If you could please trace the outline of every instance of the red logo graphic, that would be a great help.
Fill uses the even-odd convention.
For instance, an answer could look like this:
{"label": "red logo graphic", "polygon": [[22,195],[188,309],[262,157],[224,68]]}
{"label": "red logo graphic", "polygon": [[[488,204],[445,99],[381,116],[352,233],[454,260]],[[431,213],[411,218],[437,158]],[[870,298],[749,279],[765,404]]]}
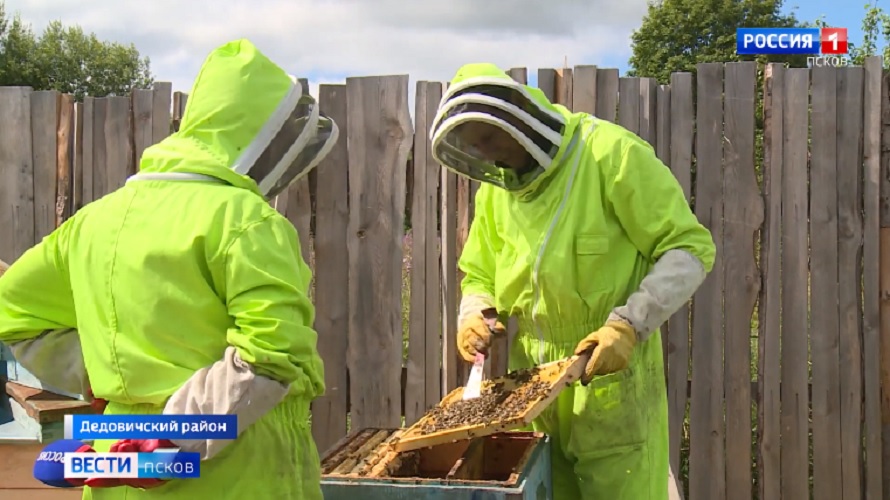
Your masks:
{"label": "red logo graphic", "polygon": [[820,38],[821,52],[823,54],[847,54],[848,50],[847,28],[821,28]]}

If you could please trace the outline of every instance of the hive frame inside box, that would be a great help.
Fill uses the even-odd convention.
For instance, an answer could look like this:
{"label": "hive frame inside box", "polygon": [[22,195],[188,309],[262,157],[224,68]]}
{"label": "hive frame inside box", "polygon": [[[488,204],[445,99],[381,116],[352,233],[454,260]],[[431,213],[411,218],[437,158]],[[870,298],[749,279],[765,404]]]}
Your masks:
{"label": "hive frame inside box", "polygon": [[[540,413],[554,401],[562,390],[581,378],[589,358],[589,354],[567,358],[537,366],[539,379],[546,381],[550,387],[545,395],[533,400],[521,415],[511,419],[483,424],[469,425],[425,434],[420,430],[434,418],[429,412],[404,432],[392,445],[397,451],[405,451],[495,434],[525,427],[531,423]],[[441,400],[439,407],[462,400],[464,388],[458,387]],[[508,385],[517,385],[507,376],[488,381],[485,384],[490,384],[496,381],[502,381]]]}
{"label": "hive frame inside box", "polygon": [[[522,491],[530,474],[541,474],[542,461],[546,463],[546,473],[549,478],[549,437],[539,432],[513,432],[491,435],[480,439],[460,441],[401,453],[393,449],[391,443],[405,430],[365,429],[350,434],[331,448],[324,456],[322,482],[327,490],[338,485],[355,488],[356,483],[399,486],[426,484],[441,489],[497,490],[515,494]],[[403,467],[407,460],[415,463],[417,472],[393,470]],[[545,486],[549,491],[549,479]]]}
{"label": "hive frame inside box", "polygon": [[[416,483],[418,479],[431,479],[469,483],[498,484],[504,486],[512,486],[518,483],[523,468],[534,455],[536,445],[547,439],[546,434],[531,432],[513,432],[488,436],[482,439],[460,441],[404,452],[394,450],[391,445],[405,430],[365,429],[351,434],[331,448],[322,462],[324,476],[331,478],[353,478],[378,479],[387,481]],[[508,448],[500,454],[509,454],[510,474],[500,479],[470,480],[471,467],[481,463],[480,458],[487,453],[491,459],[491,446]],[[417,468],[425,471],[423,476],[400,471],[396,476],[391,468],[401,466],[405,458],[418,457]],[[493,474],[499,476],[504,476],[503,472]]]}

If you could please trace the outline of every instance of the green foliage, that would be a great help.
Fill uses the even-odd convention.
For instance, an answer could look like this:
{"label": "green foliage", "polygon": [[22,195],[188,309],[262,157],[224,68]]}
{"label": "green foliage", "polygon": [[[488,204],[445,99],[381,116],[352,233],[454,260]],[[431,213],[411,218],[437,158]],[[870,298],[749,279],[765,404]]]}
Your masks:
{"label": "green foliage", "polygon": [[[865,4],[866,12],[861,25],[863,36],[861,45],[849,44],[849,53],[852,65],[863,65],[866,57],[876,55],[882,55],[884,67],[890,67],[890,31],[890,16],[875,4]],[[883,38],[883,47],[878,47],[879,38]]]}
{"label": "green foliage", "polygon": [[84,96],[102,97],[116,95],[127,95],[135,88],[150,88],[153,82],[149,59],[141,56],[135,46],[100,40],[94,33],[87,34],[78,26],[65,26],[59,21],[52,21],[39,37],[17,14],[12,19],[6,14],[4,2],[0,0],[0,86],[29,86],[37,90],[55,90],[74,95],[79,102]]}
{"label": "green foliage", "polygon": [[673,72],[695,72],[696,64],[708,62],[726,62],[756,60],[761,63],[772,62],[783,62],[796,66],[806,65],[806,56],[792,55],[746,56],[736,54],[736,29],[740,27],[805,27],[811,24],[799,22],[793,14],[781,14],[782,0],[654,0],[649,5],[648,11],[639,29],[632,34],[632,53],[629,76],[655,77],[662,84],[668,84]]}

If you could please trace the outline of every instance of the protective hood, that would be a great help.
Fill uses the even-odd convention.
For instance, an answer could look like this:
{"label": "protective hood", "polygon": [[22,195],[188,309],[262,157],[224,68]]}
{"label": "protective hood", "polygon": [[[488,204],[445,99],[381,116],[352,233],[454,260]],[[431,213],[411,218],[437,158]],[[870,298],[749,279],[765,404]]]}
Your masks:
{"label": "protective hood", "polygon": [[[490,183],[515,193],[529,192],[552,172],[565,152],[576,124],[567,108],[549,102],[540,89],[518,83],[493,64],[473,63],[460,68],[441,100],[437,114],[430,131],[433,157],[441,164],[457,173],[478,181]],[[468,142],[466,133],[460,127],[471,123],[485,123],[496,127],[505,132],[528,153],[529,163],[525,169],[515,169],[488,158]]]}
{"label": "protective hood", "polygon": [[251,190],[270,200],[293,182],[309,173],[328,153],[338,138],[338,127],[333,120],[320,114],[315,99],[303,91],[302,85],[259,51],[251,42],[243,39],[227,43],[216,49],[207,57],[191,90],[179,131],[145,151],[140,162],[140,173],[135,177],[148,178],[164,178],[163,174],[199,174],[213,177],[235,186]]}

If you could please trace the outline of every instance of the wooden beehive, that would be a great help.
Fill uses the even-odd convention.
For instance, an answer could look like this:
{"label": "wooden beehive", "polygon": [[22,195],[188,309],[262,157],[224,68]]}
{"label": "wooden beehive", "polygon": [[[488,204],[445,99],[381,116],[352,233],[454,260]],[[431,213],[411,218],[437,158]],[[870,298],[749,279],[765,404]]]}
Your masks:
{"label": "wooden beehive", "polygon": [[[445,428],[437,421],[440,417],[440,410],[452,404],[462,404],[464,387],[460,387],[451,392],[434,408],[392,442],[392,446],[399,451],[407,451],[462,440],[475,438],[526,427],[548,406],[553,402],[564,388],[579,380],[588,361],[589,355],[571,357],[537,366],[524,377],[516,371],[502,377],[486,381],[483,385],[483,393],[494,387],[500,387],[499,392],[506,394],[513,392],[519,393],[523,389],[537,383],[541,389],[535,392],[534,396],[515,402],[515,411],[508,417],[500,417],[480,415],[474,423]],[[508,401],[498,407],[508,406],[512,402]]]}
{"label": "wooden beehive", "polygon": [[478,498],[483,491],[488,499],[552,499],[550,480],[549,438],[542,433],[526,432],[508,432],[403,452],[393,449],[392,444],[405,430],[366,429],[349,435],[329,450],[322,459],[322,489],[326,500],[352,499],[360,498],[364,500],[421,498],[459,500]]}

